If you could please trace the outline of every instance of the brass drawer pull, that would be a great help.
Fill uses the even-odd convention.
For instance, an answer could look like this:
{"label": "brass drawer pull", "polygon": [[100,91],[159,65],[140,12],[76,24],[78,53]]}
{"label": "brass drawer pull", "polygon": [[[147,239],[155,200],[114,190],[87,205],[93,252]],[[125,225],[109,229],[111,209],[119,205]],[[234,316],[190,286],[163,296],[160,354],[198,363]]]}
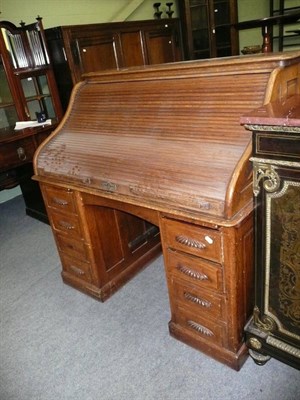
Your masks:
{"label": "brass drawer pull", "polygon": [[176,241],[181,244],[190,247],[198,249],[202,249],[206,248],[206,246],[205,244],[194,239],[189,238],[183,235],[177,235],[175,238]]}
{"label": "brass drawer pull", "polygon": [[204,280],[208,280],[208,276],[206,274],[192,270],[185,266],[184,265],[178,264],[176,268],[182,273],[194,279],[203,281]]}
{"label": "brass drawer pull", "polygon": [[58,225],[65,229],[70,230],[74,229],[75,227],[71,224],[65,221],[62,220],[58,222]]}
{"label": "brass drawer pull", "polygon": [[206,308],[210,308],[212,305],[212,303],[204,299],[202,299],[192,295],[192,294],[188,292],[184,292],[184,296],[187,300],[204,307]]}
{"label": "brass drawer pull", "polygon": [[83,271],[79,268],[73,265],[70,265],[70,269],[75,273],[78,275],[82,276],[83,274],[84,276],[84,271]]}
{"label": "brass drawer pull", "polygon": [[60,206],[64,206],[68,205],[68,202],[65,200],[58,198],[54,197],[53,199],[53,203],[54,203]]}
{"label": "brass drawer pull", "polygon": [[21,161],[25,161],[27,158],[25,150],[23,147],[19,147],[17,150],[17,154],[19,158]]}
{"label": "brass drawer pull", "polygon": [[210,330],[202,325],[199,324],[191,320],[188,320],[187,322],[188,326],[197,331],[197,332],[210,337],[214,336],[214,333]]}

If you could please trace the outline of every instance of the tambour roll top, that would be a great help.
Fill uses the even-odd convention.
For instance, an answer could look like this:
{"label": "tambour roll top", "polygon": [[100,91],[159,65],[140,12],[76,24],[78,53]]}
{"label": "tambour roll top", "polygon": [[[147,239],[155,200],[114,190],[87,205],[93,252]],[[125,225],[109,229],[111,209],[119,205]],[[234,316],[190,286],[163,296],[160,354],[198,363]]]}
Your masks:
{"label": "tambour roll top", "polygon": [[47,142],[36,152],[35,171],[39,179],[53,180],[109,195],[114,198],[124,198],[134,203],[164,211],[171,209],[187,215],[202,213],[222,219],[231,219],[251,201],[251,169],[249,158],[251,152],[250,135],[240,124],[240,116],[278,97],[294,95],[299,89],[299,51],[282,54],[265,54],[190,62],[184,62],[110,72],[87,74],[83,82],[75,87],[68,110],[62,123]]}

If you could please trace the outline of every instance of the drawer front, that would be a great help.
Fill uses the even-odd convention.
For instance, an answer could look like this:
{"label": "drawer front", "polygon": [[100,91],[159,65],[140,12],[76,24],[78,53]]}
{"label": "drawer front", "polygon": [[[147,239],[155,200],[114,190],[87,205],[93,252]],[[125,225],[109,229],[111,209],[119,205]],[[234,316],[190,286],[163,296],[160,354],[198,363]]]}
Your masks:
{"label": "drawer front", "polygon": [[280,134],[262,133],[258,133],[255,140],[256,146],[255,150],[257,156],[263,156],[269,158],[276,157],[281,159],[281,160],[286,158],[289,160],[300,161],[300,145],[299,136],[290,134]]}
{"label": "drawer front", "polygon": [[199,226],[179,222],[163,218],[162,221],[162,228],[165,245],[169,247],[214,261],[218,262],[222,262],[221,241],[221,236],[220,232],[210,229],[206,229]]}
{"label": "drawer front", "polygon": [[35,151],[35,147],[32,139],[29,137],[10,143],[6,144],[5,146],[1,146],[1,150],[0,159],[2,167],[12,166],[32,161],[33,156]]}
{"label": "drawer front", "polygon": [[68,273],[69,273],[74,276],[87,282],[92,282],[90,268],[90,264],[81,260],[72,258],[65,255],[61,253],[61,258],[63,266],[63,270]]}
{"label": "drawer front", "polygon": [[166,266],[167,270],[167,274],[172,274],[175,278],[184,279],[189,283],[208,289],[223,292],[223,275],[221,266],[217,264],[203,260],[204,259],[186,255],[169,249],[166,251],[167,259]]}
{"label": "drawer front", "polygon": [[70,213],[76,213],[77,212],[74,194],[72,190],[63,189],[50,187],[45,187],[44,190],[46,194],[46,203],[49,208]]}
{"label": "drawer front", "polygon": [[226,336],[227,332],[226,325],[215,321],[203,318],[198,314],[189,312],[183,308],[179,308],[177,312],[174,317],[176,323],[198,338],[214,343],[221,346],[226,346]]}
{"label": "drawer front", "polygon": [[174,279],[172,282],[172,288],[174,296],[172,300],[176,302],[175,307],[182,306],[188,309],[197,315],[224,320],[225,312],[225,301],[224,297],[213,294],[208,292],[204,290],[199,290],[199,288],[192,285],[185,284],[180,281]]}
{"label": "drawer front", "polygon": [[83,261],[89,260],[88,259],[88,255],[86,247],[84,242],[80,240],[77,240],[71,237],[62,235],[60,234],[56,234],[56,240],[59,251],[71,257],[77,258]]}
{"label": "drawer front", "polygon": [[50,217],[52,224],[52,228],[58,231],[64,232],[68,234],[68,236],[80,239],[82,238],[82,235],[78,217],[76,216],[78,215],[64,213],[52,212],[50,213]]}

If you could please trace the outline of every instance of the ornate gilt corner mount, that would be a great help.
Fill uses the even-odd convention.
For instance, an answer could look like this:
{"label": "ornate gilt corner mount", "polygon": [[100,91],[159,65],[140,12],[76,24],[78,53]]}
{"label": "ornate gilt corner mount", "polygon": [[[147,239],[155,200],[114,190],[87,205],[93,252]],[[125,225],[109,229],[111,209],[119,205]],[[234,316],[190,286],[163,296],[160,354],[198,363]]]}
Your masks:
{"label": "ornate gilt corner mount", "polygon": [[261,180],[264,179],[263,185],[264,189],[268,192],[274,192],[279,188],[280,184],[280,179],[273,165],[258,163],[255,162],[253,166],[253,192],[255,196],[259,196],[258,195],[260,191],[260,187],[259,185]]}
{"label": "ornate gilt corner mount", "polygon": [[253,319],[254,325],[263,331],[267,333],[273,332],[276,328],[276,324],[274,320],[268,316],[264,315],[261,318],[260,315],[261,314],[259,309],[256,305],[254,308],[253,315]]}

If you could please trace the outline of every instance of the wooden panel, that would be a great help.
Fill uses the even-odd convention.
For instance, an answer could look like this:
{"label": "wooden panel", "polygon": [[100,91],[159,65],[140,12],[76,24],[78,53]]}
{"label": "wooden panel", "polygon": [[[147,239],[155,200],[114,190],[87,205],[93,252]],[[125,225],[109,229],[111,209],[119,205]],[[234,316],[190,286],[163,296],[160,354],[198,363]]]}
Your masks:
{"label": "wooden panel", "polygon": [[145,65],[146,61],[144,49],[142,39],[142,33],[139,29],[135,32],[120,32],[120,38],[122,51],[123,65],[124,67],[128,67],[141,65]]}
{"label": "wooden panel", "polygon": [[85,215],[89,230],[93,232],[91,239],[93,249],[97,259],[101,260],[99,266],[105,279],[111,279],[119,272],[127,268],[133,260],[138,259],[139,255],[148,249],[152,247],[154,243],[159,243],[159,235],[156,234],[158,230],[151,231],[151,224],[147,224],[141,219],[133,215],[119,211],[113,208],[93,205],[85,206]]}
{"label": "wooden panel", "polygon": [[178,46],[178,42],[179,38],[173,31],[169,29],[167,24],[165,24],[165,29],[156,30],[150,31],[145,32],[145,43],[147,48],[148,64],[158,64],[170,62],[174,62],[177,58]]}
{"label": "wooden panel", "polygon": [[80,65],[81,73],[85,73],[92,72],[109,69],[115,69],[119,67],[119,61],[116,52],[116,46],[114,34],[100,37],[79,39],[76,42],[78,48],[80,60]]}
{"label": "wooden panel", "polygon": [[101,247],[102,258],[104,262],[105,269],[107,272],[116,267],[123,262],[125,257],[122,239],[118,224],[118,212],[114,210],[109,208],[102,207],[100,208],[93,208],[93,217],[97,220],[98,242],[93,245]]}

